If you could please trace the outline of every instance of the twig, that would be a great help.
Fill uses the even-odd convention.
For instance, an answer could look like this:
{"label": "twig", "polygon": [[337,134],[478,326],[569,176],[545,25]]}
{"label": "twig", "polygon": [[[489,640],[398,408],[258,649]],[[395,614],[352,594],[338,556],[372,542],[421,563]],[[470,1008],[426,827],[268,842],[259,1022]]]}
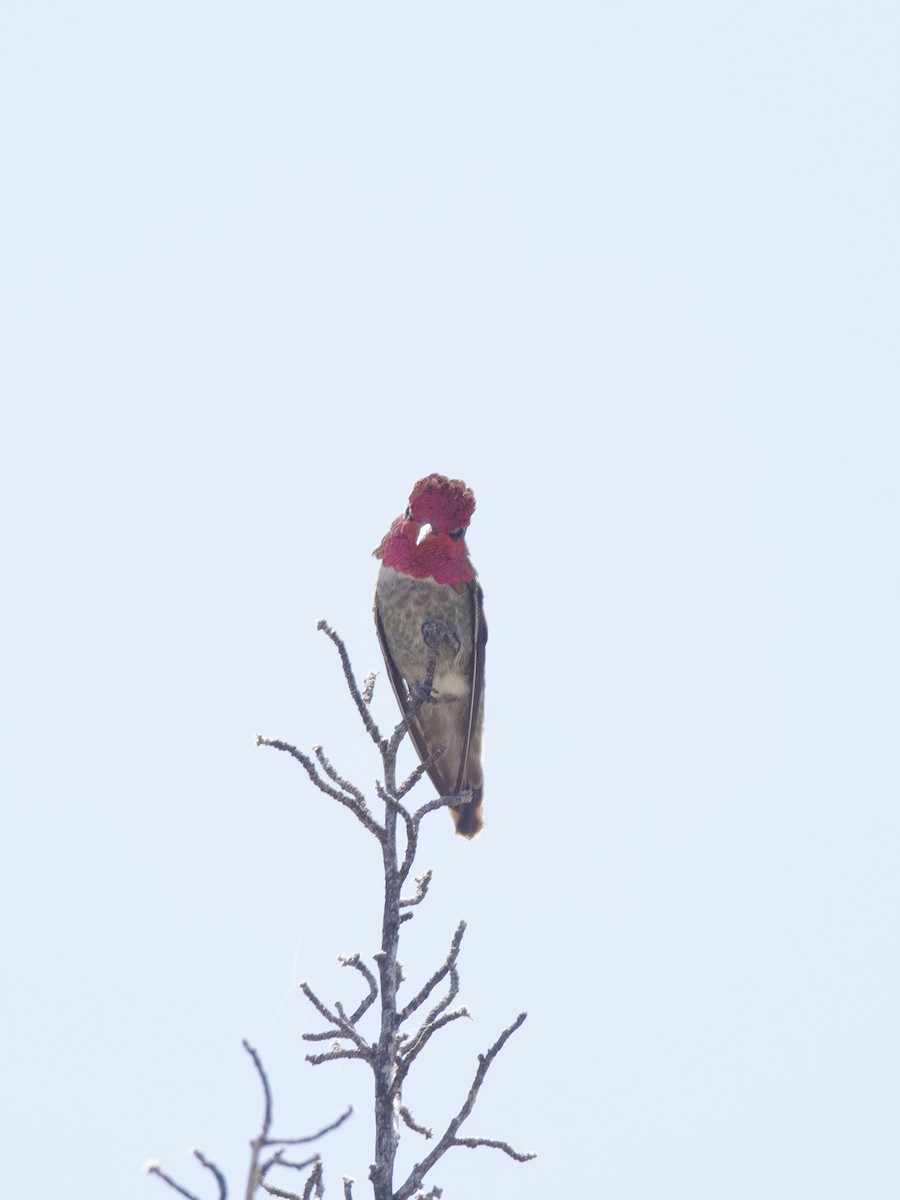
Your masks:
{"label": "twig", "polygon": [[353,797],[363,808],[367,807],[363,793],[351,783],[339,775],[325,754],[321,745],[315,745],[313,750],[319,763],[325,771],[327,776],[342,789]]}
{"label": "twig", "polygon": [[[459,955],[461,944],[466,928],[466,922],[461,920],[451,940],[451,947],[443,964],[438,968],[415,996],[407,1003],[398,1015],[398,1023],[402,1024],[421,1006],[440,981],[453,971]],[[458,976],[455,983],[451,982],[451,989],[448,993],[442,1006],[437,1011],[451,1003],[458,991]]]}
{"label": "twig", "polygon": [[378,993],[377,983],[372,973],[362,960],[358,952],[348,956],[339,956],[338,960],[342,966],[348,966],[352,967],[362,974],[370,989],[369,994],[360,1004],[349,1018],[350,1023],[355,1026],[359,1020],[375,1001]]}
{"label": "twig", "polygon": [[469,1009],[463,1006],[451,1012],[436,1016],[437,1010],[433,1010],[426,1021],[417,1033],[406,1045],[401,1055],[401,1064],[398,1068],[396,1082],[398,1094],[413,1062],[423,1050],[434,1033],[456,1020],[470,1017]]}
{"label": "twig", "polygon": [[319,776],[311,759],[296,747],[279,739],[270,739],[258,734],[255,741],[258,746],[265,746],[288,753],[303,766],[315,786],[320,790],[351,810],[368,830],[381,841],[384,830],[373,818],[364,803],[360,803],[354,796],[350,796],[330,786]]}
{"label": "twig", "polygon": [[261,1174],[259,1162],[262,1149],[266,1145],[272,1119],[272,1099],[271,1090],[267,1076],[257,1052],[245,1038],[241,1044],[251,1057],[262,1085],[264,1096],[264,1109],[262,1123],[258,1134],[251,1142],[251,1160],[248,1176],[246,1192],[246,1200],[253,1200],[257,1187],[261,1180]]}
{"label": "twig", "polygon": [[398,1110],[400,1115],[407,1127],[423,1136],[426,1140],[430,1140],[433,1136],[433,1131],[417,1123],[406,1106],[401,1105]]}
{"label": "twig", "polygon": [[[421,1162],[414,1165],[406,1181],[395,1193],[395,1200],[408,1200],[421,1185],[426,1175],[440,1158],[452,1147],[458,1144],[456,1133],[471,1113],[487,1072],[494,1060],[509,1038],[522,1024],[526,1018],[526,1013],[521,1013],[511,1025],[503,1031],[496,1041],[484,1055],[479,1055],[479,1065],[465,1101],[457,1114],[450,1122],[444,1134],[434,1148]],[[506,1147],[504,1143],[497,1148]],[[535,1157],[528,1154],[526,1158]]]}
{"label": "twig", "polygon": [[344,642],[323,618],[317,622],[317,628],[325,633],[338,649],[347,685],[368,733],[377,746],[381,747],[382,741],[380,732],[370,713],[366,697],[370,702],[375,676],[371,676],[372,682],[370,687],[369,682],[370,676],[366,677],[363,694],[360,694]]}
{"label": "twig", "polygon": [[401,887],[409,872],[417,849],[417,826],[412,816],[402,803],[393,796],[380,782],[376,781],[376,792],[387,808],[392,809],[403,818],[407,837],[407,845],[403,862],[397,870],[398,880]]}
{"label": "twig", "polygon": [[270,1169],[274,1166],[282,1166],[294,1169],[305,1169],[311,1165],[317,1160],[319,1156],[315,1155],[299,1163],[289,1160],[284,1157],[285,1151],[282,1147],[266,1161],[262,1166],[260,1170],[260,1183],[262,1183]]}
{"label": "twig", "polygon": [[533,1152],[519,1152],[514,1149],[505,1141],[485,1138],[459,1138],[454,1140],[454,1146],[470,1148],[486,1147],[500,1150],[518,1162],[525,1162],[533,1160],[536,1156]]}
{"label": "twig", "polygon": [[400,785],[397,791],[397,796],[399,800],[412,789],[429,769],[436,762],[445,754],[447,748],[443,745],[439,745],[425,759],[420,762]]}
{"label": "twig", "polygon": [[371,1054],[358,1050],[335,1049],[326,1053],[305,1056],[307,1062],[313,1065],[320,1065],[326,1062],[342,1060],[342,1059],[353,1060],[359,1059],[371,1064],[372,1057]]}
{"label": "twig", "polygon": [[423,805],[413,814],[417,827],[425,816],[432,812],[443,808],[466,804],[472,800],[472,789],[463,789],[459,794],[437,797]]}
{"label": "twig", "polygon": [[323,1166],[321,1160],[319,1160],[313,1170],[305,1185],[302,1197],[302,1200],[309,1200],[313,1193],[315,1187],[315,1195],[320,1198],[324,1193],[324,1189],[322,1180]]}
{"label": "twig", "polygon": [[154,1175],[159,1178],[175,1191],[188,1200],[200,1200],[197,1196],[179,1184],[163,1170],[158,1163],[149,1163],[146,1168],[147,1175]]}
{"label": "twig", "polygon": [[201,1164],[213,1174],[216,1179],[219,1190],[219,1200],[226,1200],[227,1196],[227,1183],[223,1173],[217,1165],[212,1161],[206,1158],[200,1150],[195,1147],[193,1154]]}
{"label": "twig", "polygon": [[268,1194],[286,1200],[304,1200],[296,1193],[281,1189],[263,1179],[259,1179],[259,1184]]}
{"label": "twig", "polygon": [[278,1138],[268,1139],[264,1144],[285,1146],[292,1145],[304,1145],[318,1140],[340,1127],[354,1113],[351,1105],[343,1113],[333,1121],[321,1128],[313,1134],[294,1138]]}
{"label": "twig", "polygon": [[367,1061],[371,1061],[372,1049],[358,1033],[349,1020],[339,1011],[332,1012],[317,996],[306,981],[301,981],[300,987],[304,995],[323,1017],[334,1025],[337,1034],[352,1042],[360,1053]]}
{"label": "twig", "polygon": [[429,867],[423,874],[415,877],[415,882],[417,885],[417,890],[413,897],[400,900],[400,907],[409,907],[420,904],[425,898],[432,876],[432,872]]}

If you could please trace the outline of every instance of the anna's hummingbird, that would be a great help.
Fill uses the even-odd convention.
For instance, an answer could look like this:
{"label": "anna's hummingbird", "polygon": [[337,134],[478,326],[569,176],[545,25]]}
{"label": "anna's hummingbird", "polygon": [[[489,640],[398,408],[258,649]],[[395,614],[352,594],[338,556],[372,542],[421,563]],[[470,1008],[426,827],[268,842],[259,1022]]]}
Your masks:
{"label": "anna's hummingbird", "polygon": [[407,713],[425,679],[430,643],[440,639],[432,688],[410,726],[411,738],[422,761],[443,744],[445,751],[427,772],[442,797],[471,788],[472,801],[451,809],[457,833],[471,839],[482,827],[483,776],[481,767],[485,644],[487,639],[482,593],[463,538],[475,507],[474,493],[462,482],[432,473],[414,485],[405,514],[395,520],[374,554],[382,563],[377,579],[374,610],[379,639],[390,678],[401,709]]}

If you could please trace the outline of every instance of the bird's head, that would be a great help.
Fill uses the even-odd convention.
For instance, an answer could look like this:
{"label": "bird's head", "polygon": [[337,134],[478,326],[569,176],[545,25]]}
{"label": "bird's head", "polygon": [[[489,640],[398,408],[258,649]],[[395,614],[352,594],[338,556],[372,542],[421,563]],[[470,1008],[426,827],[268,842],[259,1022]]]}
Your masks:
{"label": "bird's head", "polygon": [[397,518],[374,554],[386,565],[418,578],[432,577],[438,582],[459,586],[472,580],[474,572],[468,557],[464,536],[475,507],[474,495],[464,482],[436,474],[431,474],[418,481],[412,490],[405,514]]}

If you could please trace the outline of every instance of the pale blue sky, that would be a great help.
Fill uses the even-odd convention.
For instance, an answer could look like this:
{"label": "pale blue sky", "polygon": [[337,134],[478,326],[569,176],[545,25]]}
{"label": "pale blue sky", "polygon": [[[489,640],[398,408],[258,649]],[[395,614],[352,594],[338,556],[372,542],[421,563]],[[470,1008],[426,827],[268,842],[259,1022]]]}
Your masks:
{"label": "pale blue sky", "polygon": [[[306,1068],[300,1032],[315,1027],[295,983],[307,977],[327,999],[357,994],[335,956],[378,949],[373,845],[282,756],[253,748],[256,731],[325,747],[343,772],[369,787],[377,767],[315,619],[325,615],[344,634],[360,674],[381,663],[371,619],[375,547],[418,477],[434,470],[465,478],[479,500],[469,539],[489,617],[484,836],[464,845],[439,813],[422,846],[436,879],[402,956],[412,981],[432,971],[464,917],[463,996],[475,1019],[448,1032],[408,1094],[418,1119],[437,1126],[456,1109],[478,1054],[522,1008],[530,1018],[498,1060],[467,1132],[504,1138],[541,1156],[522,1168],[486,1151],[458,1151],[434,1177],[449,1197],[593,1195],[624,1200],[826,1200],[900,1192],[898,691],[900,328],[900,9],[884,3],[628,4],[118,4],[7,3],[0,19],[2,644],[3,1134],[7,1194],[64,1192],[68,1200],[163,1198],[166,1189],[139,1170],[153,1156],[191,1187],[208,1188],[185,1148],[198,1144],[239,1183],[260,1102],[239,1038],[256,1043],[273,1077],[278,1131],[301,1134],[354,1103],[358,1116],[325,1147],[329,1196],[346,1172],[364,1181],[371,1143],[363,1068]],[[393,698],[380,680],[378,719],[393,720]]]}

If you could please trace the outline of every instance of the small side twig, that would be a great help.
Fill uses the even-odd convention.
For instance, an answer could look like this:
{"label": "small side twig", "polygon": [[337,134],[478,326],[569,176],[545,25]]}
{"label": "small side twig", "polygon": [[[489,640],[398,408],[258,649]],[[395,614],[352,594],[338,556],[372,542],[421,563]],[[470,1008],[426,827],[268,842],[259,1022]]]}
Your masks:
{"label": "small side twig", "polygon": [[182,1186],[164,1171],[159,1164],[155,1162],[151,1162],[146,1167],[146,1174],[158,1177],[172,1189],[187,1200],[200,1200],[197,1196]]}
{"label": "small side twig", "polygon": [[261,1180],[260,1155],[267,1142],[272,1120],[272,1097],[270,1085],[259,1055],[246,1038],[241,1042],[254,1064],[264,1093],[264,1111],[259,1133],[251,1142],[251,1159],[246,1192],[246,1200],[253,1200],[257,1187]]}
{"label": "small side twig", "polygon": [[432,812],[443,808],[466,804],[472,800],[472,789],[463,789],[459,794],[442,796],[427,802],[415,811],[413,816],[417,826],[425,816]]}
{"label": "small side twig", "polygon": [[324,632],[337,648],[349,690],[366,729],[373,741],[380,747],[382,742],[381,734],[370,713],[369,706],[374,686],[374,675],[367,676],[361,693],[356,681],[345,644],[324,618],[317,621],[317,629]]}
{"label": "small side twig", "polygon": [[384,830],[372,816],[364,802],[360,803],[355,796],[346,794],[325,782],[318,773],[311,759],[296,747],[280,739],[272,739],[256,734],[256,744],[278,750],[289,754],[304,767],[312,782],[318,789],[351,810],[365,827],[379,840],[383,840]]}
{"label": "small side twig", "polygon": [[[465,1101],[434,1148],[421,1162],[414,1165],[407,1179],[395,1193],[395,1200],[408,1200],[421,1186],[426,1175],[440,1158],[452,1147],[461,1144],[456,1133],[471,1113],[483,1082],[492,1063],[509,1038],[523,1024],[527,1014],[521,1013],[517,1018],[498,1038],[484,1055],[479,1055],[479,1064]],[[492,1145],[507,1152],[511,1150],[506,1143],[490,1143],[485,1139],[469,1139],[476,1145]],[[526,1161],[535,1156],[529,1153],[522,1156],[518,1161]],[[518,1152],[511,1152],[515,1157]]]}
{"label": "small side twig", "polygon": [[453,1143],[457,1147],[472,1148],[486,1147],[500,1150],[516,1161],[523,1163],[534,1159],[536,1155],[531,1152],[518,1152],[505,1141],[486,1138],[478,1137],[474,1138],[456,1138]]}
{"label": "small side twig", "polygon": [[424,1137],[427,1141],[433,1137],[433,1131],[417,1123],[414,1119],[409,1109],[402,1104],[399,1108],[399,1114],[408,1128]]}
{"label": "small side twig", "polygon": [[314,1066],[321,1065],[326,1062],[342,1060],[360,1060],[371,1063],[371,1054],[356,1049],[352,1050],[336,1048],[328,1052],[320,1054],[311,1054],[305,1056],[307,1062]]}
{"label": "small side twig", "polygon": [[[404,1007],[399,1014],[398,1024],[405,1022],[425,1001],[438,983],[454,970],[460,952],[461,944],[466,928],[466,922],[461,920],[453,936],[448,954],[444,962],[433,974],[416,994]],[[455,986],[452,986],[442,1007],[446,1007],[455,997],[458,991],[458,978]]]}
{"label": "small side twig", "polygon": [[340,1127],[353,1113],[353,1107],[349,1106],[338,1118],[321,1128],[313,1134],[294,1138],[279,1138],[269,1139],[265,1145],[298,1146],[314,1142]]}
{"label": "small side twig", "polygon": [[406,1045],[401,1055],[402,1062],[397,1071],[396,1084],[398,1091],[404,1082],[413,1062],[424,1049],[434,1034],[444,1027],[457,1020],[470,1017],[470,1013],[467,1007],[462,1006],[457,1009],[437,1015],[439,1009],[432,1010],[427,1020],[416,1034]]}
{"label": "small side twig", "polygon": [[432,876],[432,872],[429,867],[423,874],[415,877],[415,882],[417,886],[416,894],[409,898],[400,898],[399,905],[401,908],[414,906],[420,904],[425,898]]}
{"label": "small side twig", "polygon": [[367,807],[363,793],[353,784],[339,775],[325,754],[322,745],[315,745],[312,750],[329,779],[354,798],[363,808]]}
{"label": "small side twig", "polygon": [[358,952],[348,956],[339,956],[338,960],[342,966],[352,967],[361,974],[369,986],[369,994],[360,1004],[348,1019],[354,1027],[361,1018],[374,1002],[378,994],[378,986],[373,974],[363,961]]}
{"label": "small side twig", "polygon": [[219,1200],[226,1200],[227,1194],[227,1184],[224,1174],[214,1162],[206,1157],[199,1149],[195,1148],[193,1151],[195,1158],[208,1170],[213,1174],[216,1179],[219,1190]]}
{"label": "small side twig", "polygon": [[315,1190],[315,1197],[321,1197],[324,1195],[323,1172],[323,1166],[320,1159],[316,1164],[311,1174],[306,1183],[302,1196],[302,1200],[310,1200]]}
{"label": "small side twig", "polygon": [[399,786],[397,790],[397,798],[402,799],[419,781],[423,776],[446,752],[446,748],[442,743],[416,766]]}
{"label": "small side twig", "polygon": [[280,1154],[273,1157],[266,1165],[261,1172],[259,1182],[259,1186],[270,1195],[280,1198],[280,1200],[301,1200],[301,1198],[297,1193],[284,1189],[278,1187],[268,1181],[265,1177],[265,1173],[272,1165],[289,1165],[281,1161]]}
{"label": "small side twig", "polygon": [[[301,981],[300,986],[301,991],[320,1014],[334,1026],[335,1036],[344,1038],[352,1042],[359,1053],[353,1057],[363,1057],[367,1062],[372,1060],[372,1049],[359,1034],[350,1021],[341,1011],[331,1011],[318,997],[306,981]],[[307,1040],[319,1040],[318,1036]]]}

